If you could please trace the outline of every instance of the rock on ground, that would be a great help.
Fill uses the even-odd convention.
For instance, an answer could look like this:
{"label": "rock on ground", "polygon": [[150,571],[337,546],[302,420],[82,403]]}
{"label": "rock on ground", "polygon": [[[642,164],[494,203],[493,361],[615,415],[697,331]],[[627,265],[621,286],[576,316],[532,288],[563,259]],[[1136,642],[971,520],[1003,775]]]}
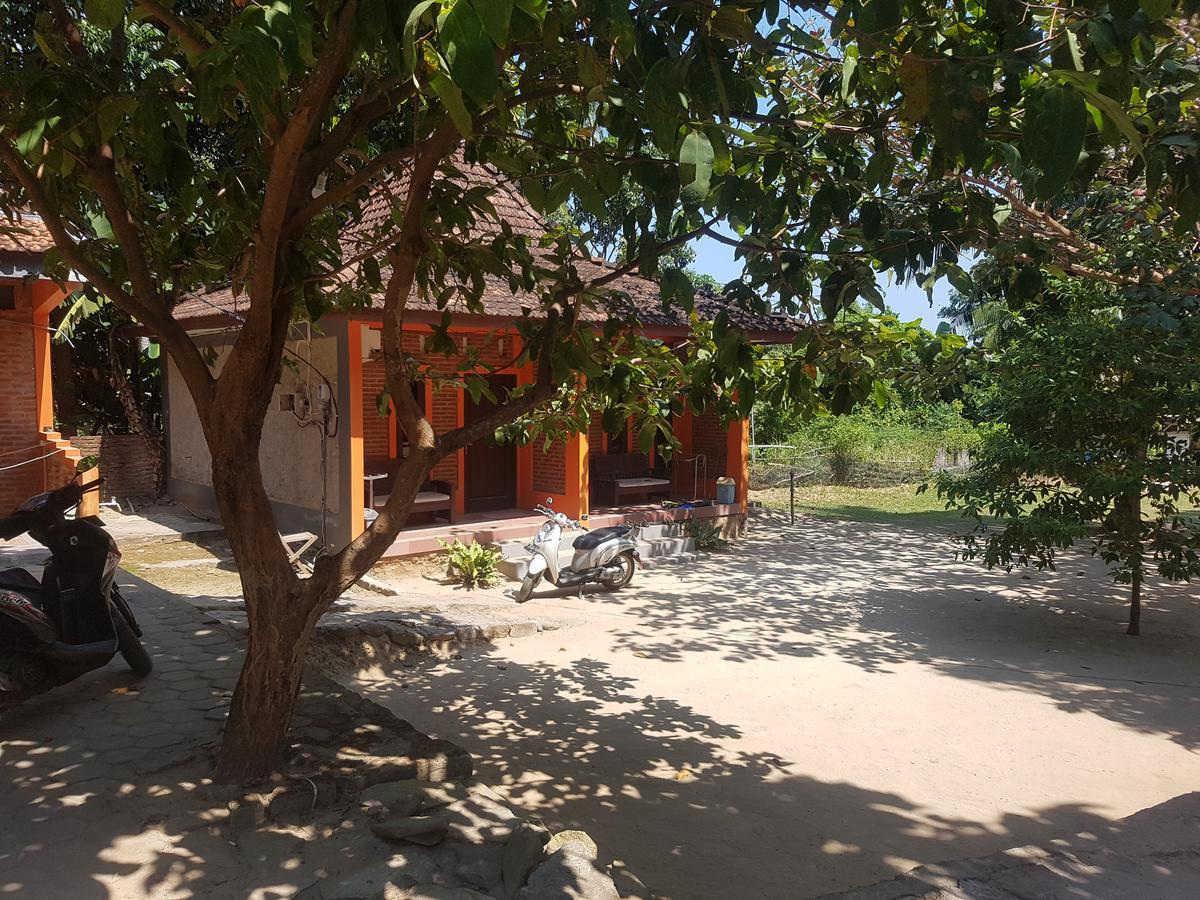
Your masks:
{"label": "rock on ground", "polygon": [[549,855],[533,872],[526,886],[516,894],[517,900],[609,900],[620,900],[613,879],[596,867],[595,862],[578,843],[565,845]]}

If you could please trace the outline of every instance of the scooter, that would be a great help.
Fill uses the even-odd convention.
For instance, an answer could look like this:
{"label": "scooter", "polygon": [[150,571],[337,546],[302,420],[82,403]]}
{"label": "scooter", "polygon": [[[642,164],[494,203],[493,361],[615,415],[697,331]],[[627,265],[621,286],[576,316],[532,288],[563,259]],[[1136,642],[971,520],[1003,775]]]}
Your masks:
{"label": "scooter", "polygon": [[9,540],[27,532],[51,552],[40,583],[27,569],[0,569],[0,710],[108,664],[118,650],[137,676],[144,677],[152,671],[152,661],[139,640],[142,632],[113,579],[122,554],[98,517],[67,518],[67,513],[79,505],[86,491],[99,488],[99,481],[85,488],[75,482],[28,499],[16,512],[0,521],[0,539]]}
{"label": "scooter", "polygon": [[535,511],[547,518],[526,549],[532,554],[523,581],[515,596],[516,603],[523,603],[529,600],[533,591],[544,577],[557,587],[564,588],[578,587],[581,595],[584,585],[595,583],[610,591],[615,591],[628,585],[641,561],[637,541],[641,524],[626,524],[593,530],[577,539],[573,544],[574,554],[570,567],[559,569],[559,548],[563,530],[586,530],[586,515],[579,520],[572,520],[564,514],[551,509],[552,499],[547,499],[546,506],[536,506]]}

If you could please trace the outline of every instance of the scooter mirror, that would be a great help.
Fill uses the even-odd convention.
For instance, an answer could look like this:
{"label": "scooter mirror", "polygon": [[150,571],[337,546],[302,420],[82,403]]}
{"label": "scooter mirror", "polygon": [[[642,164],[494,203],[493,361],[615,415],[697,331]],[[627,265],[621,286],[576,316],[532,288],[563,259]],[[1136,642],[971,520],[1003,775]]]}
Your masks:
{"label": "scooter mirror", "polygon": [[547,497],[549,498],[546,499],[546,503],[548,506],[552,506],[553,502],[552,498]]}
{"label": "scooter mirror", "polygon": [[589,519],[589,515],[585,514],[583,514],[580,518],[581,521],[586,521]]}

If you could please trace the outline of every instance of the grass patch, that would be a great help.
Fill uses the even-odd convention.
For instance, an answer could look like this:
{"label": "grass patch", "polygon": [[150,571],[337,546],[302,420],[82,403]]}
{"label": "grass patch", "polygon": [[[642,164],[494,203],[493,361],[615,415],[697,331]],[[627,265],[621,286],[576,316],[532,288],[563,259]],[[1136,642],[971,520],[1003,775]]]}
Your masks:
{"label": "grass patch", "polygon": [[[867,488],[833,485],[798,486],[796,490],[796,513],[800,515],[846,519],[852,521],[882,523],[897,522],[916,524],[969,528],[972,523],[953,510],[947,510],[933,488],[921,494],[916,493],[916,483],[896,486]],[[787,486],[752,493],[751,497],[769,507],[787,511],[789,507],[789,493]]]}

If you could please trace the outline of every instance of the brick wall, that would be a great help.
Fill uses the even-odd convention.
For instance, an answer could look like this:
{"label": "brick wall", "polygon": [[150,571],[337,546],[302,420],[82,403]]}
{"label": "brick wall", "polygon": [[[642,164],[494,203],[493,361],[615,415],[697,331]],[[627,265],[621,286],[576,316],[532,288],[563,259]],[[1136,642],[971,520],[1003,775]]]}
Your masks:
{"label": "brick wall", "polygon": [[364,450],[364,459],[386,459],[389,455],[389,417],[379,416],[377,402],[378,395],[386,389],[386,373],[383,357],[375,357],[364,362],[362,366],[363,379],[362,406]]}
{"label": "brick wall", "polygon": [[604,427],[602,414],[596,413],[591,418],[588,430],[588,446],[589,454],[598,454],[603,452]]}
{"label": "brick wall", "polygon": [[[37,419],[32,316],[27,295],[18,289],[15,310],[0,310],[0,408],[0,469],[39,458],[50,450],[37,431]],[[32,462],[31,464],[0,471],[0,515],[6,515],[30,496],[43,489],[46,462]]]}
{"label": "brick wall", "polygon": [[[441,434],[458,426],[459,406],[459,389],[446,387],[434,392],[432,399],[431,424],[437,434]],[[439,462],[431,472],[431,479],[446,481],[460,491],[462,487],[458,482],[458,465],[457,454],[451,454]]]}
{"label": "brick wall", "polygon": [[727,474],[727,453],[728,449],[727,436],[728,432],[714,413],[693,416],[692,435],[692,454],[705,454],[707,458],[707,472],[710,480]]}
{"label": "brick wall", "polygon": [[549,448],[544,450],[544,441],[536,440],[533,446],[533,472],[532,483],[535,491],[562,495],[566,489],[566,445],[562,442],[552,443]]}
{"label": "brick wall", "polygon": [[71,438],[71,443],[85,456],[96,456],[104,483],[101,492],[103,498],[115,497],[122,501],[127,500],[143,501],[155,499],[154,468],[152,457],[143,438],[137,435],[100,435],[96,436],[78,436]]}

